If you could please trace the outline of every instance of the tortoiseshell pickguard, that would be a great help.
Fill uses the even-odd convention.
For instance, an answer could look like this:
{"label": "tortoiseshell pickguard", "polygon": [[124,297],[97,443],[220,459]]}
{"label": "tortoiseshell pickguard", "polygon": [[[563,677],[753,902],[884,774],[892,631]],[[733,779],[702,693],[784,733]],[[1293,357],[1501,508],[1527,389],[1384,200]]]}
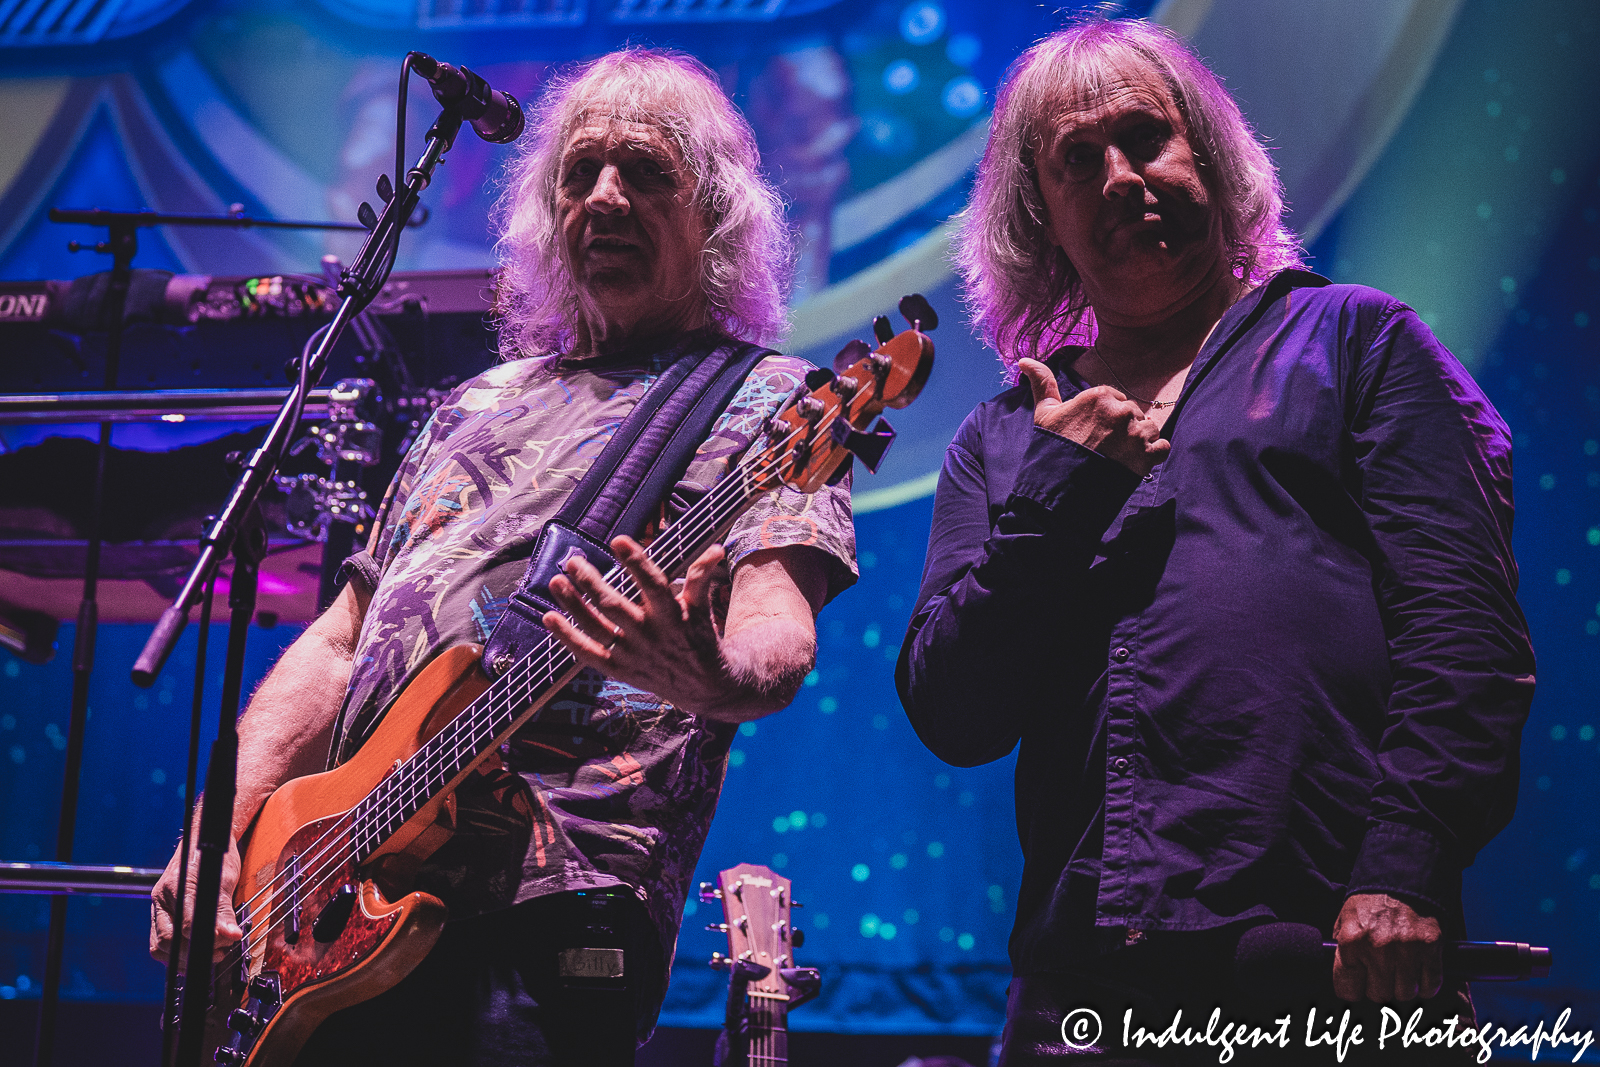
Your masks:
{"label": "tortoiseshell pickguard", "polygon": [[[269,970],[278,974],[285,1000],[302,987],[334,977],[370,956],[402,917],[398,911],[376,917],[366,910],[364,893],[339,936],[328,943],[318,942],[311,932],[316,920],[342,885],[361,885],[362,879],[350,854],[346,830],[341,828],[322,841],[323,834],[341,821],[341,815],[309,823],[295,833],[280,854],[277,868],[268,878],[283,873],[293,856],[299,856],[299,937],[293,945],[285,940],[288,897],[286,885],[276,885],[271,899],[272,918],[270,927],[261,919],[253,917],[251,934],[253,963],[251,974]],[[263,916],[266,897],[253,910],[253,916]]]}

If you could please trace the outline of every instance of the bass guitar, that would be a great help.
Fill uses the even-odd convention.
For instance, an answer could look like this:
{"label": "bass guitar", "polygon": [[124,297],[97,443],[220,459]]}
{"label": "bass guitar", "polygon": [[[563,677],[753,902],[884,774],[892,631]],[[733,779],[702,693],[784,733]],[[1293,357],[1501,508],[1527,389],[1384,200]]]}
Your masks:
{"label": "bass guitar", "polygon": [[[242,867],[233,902],[244,936],[214,970],[207,1040],[218,1063],[265,1067],[290,1063],[313,1031],[333,1011],[372,998],[406,976],[434,946],[447,917],[439,898],[409,889],[416,870],[454,831],[455,789],[578,673],[580,666],[559,642],[548,636],[491,680],[475,643],[444,651],[401,692],[374,733],[351,759],[334,770],[288,782],[269,797],[242,840]],[[911,328],[896,336],[883,316],[873,322],[878,348],[852,341],[830,369],[815,369],[768,421],[764,434],[714,488],[650,544],[649,556],[670,577],[680,577],[703,550],[719,540],[757,497],[782,485],[813,493],[833,477],[851,453],[874,470],[894,432],[883,422],[866,431],[885,408],[901,408],[916,398],[932,369],[933,345],[925,333],[938,320],[919,294],[900,301]],[[637,598],[638,590],[620,565],[605,576],[621,593]]]}

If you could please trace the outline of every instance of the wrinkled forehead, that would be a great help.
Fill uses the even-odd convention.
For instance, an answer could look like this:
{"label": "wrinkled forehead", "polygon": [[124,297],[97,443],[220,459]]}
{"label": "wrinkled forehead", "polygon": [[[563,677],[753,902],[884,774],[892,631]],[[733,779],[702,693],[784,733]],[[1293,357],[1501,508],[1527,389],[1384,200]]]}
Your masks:
{"label": "wrinkled forehead", "polygon": [[1051,70],[1039,72],[1047,79],[1035,133],[1039,137],[1107,104],[1135,103],[1168,112],[1177,122],[1182,123],[1182,113],[1167,77],[1147,56],[1120,43],[1111,43],[1095,48],[1077,49],[1050,65]]}
{"label": "wrinkled forehead", "polygon": [[619,148],[660,158],[664,163],[681,164],[681,153],[668,132],[655,122],[623,117],[602,110],[578,113],[569,125],[563,149],[563,155],[595,150],[606,151]]}

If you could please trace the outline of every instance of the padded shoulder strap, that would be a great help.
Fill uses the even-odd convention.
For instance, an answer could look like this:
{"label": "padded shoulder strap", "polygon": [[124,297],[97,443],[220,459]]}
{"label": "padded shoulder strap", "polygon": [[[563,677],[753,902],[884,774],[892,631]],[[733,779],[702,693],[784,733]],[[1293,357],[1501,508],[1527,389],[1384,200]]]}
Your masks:
{"label": "padded shoulder strap", "polygon": [[555,519],[602,543],[617,535],[638,535],[651,514],[687,468],[699,446],[759,360],[773,352],[759,346],[722,338],[713,347],[687,352],[672,363],[633,409],[557,514]]}

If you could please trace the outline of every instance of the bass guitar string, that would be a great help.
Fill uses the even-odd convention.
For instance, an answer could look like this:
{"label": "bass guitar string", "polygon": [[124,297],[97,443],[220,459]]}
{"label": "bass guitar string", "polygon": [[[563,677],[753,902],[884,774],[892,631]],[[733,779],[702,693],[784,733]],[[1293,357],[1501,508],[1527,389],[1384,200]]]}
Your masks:
{"label": "bass guitar string", "polygon": [[[416,788],[426,790],[431,780],[417,774],[419,757],[430,762],[426,770],[436,771],[442,758],[446,767],[450,764],[449,746],[456,749],[455,755],[459,760],[462,731],[482,718],[479,714],[460,715],[430,741],[428,747],[414,754],[402,773],[392,775],[350,813],[355,819],[387,821],[415,798]],[[758,455],[735,469],[736,478],[725,479],[718,488],[726,490],[708,501],[708,507],[696,510],[710,513],[709,521],[693,521],[677,524],[670,529],[679,535],[670,540],[663,534],[653,554],[662,556],[661,547],[672,547],[672,540],[681,541],[688,536],[702,535],[739,511],[754,492],[748,475],[766,459]],[[558,673],[571,664],[570,659],[551,668],[548,655],[541,664],[531,655],[517,664],[517,675],[527,675],[532,668],[544,667],[547,674]],[[607,577],[625,594],[637,592],[629,577],[619,566]],[[514,675],[506,680],[521,689],[528,679]],[[410,792],[395,797],[396,783],[413,787]],[[524,693],[516,692],[510,697],[514,703],[528,703]],[[490,719],[504,709],[490,706]],[[560,646],[548,638],[552,651],[560,651]],[[329,832],[336,832],[344,827],[334,825]],[[481,706],[472,711],[482,712]]]}
{"label": "bass guitar string", "polygon": [[[507,678],[465,714],[458,716],[408,762],[401,772],[390,776],[353,811],[354,817],[370,827],[376,825],[379,829],[358,830],[357,849],[364,849],[389,837],[388,825],[397,817],[408,819],[415,813],[409,808],[420,795],[430,793],[462,769],[463,756],[482,756],[481,742],[498,734],[507,722],[530,703],[528,689],[544,687],[575,662],[553,638],[545,638],[542,658],[537,651],[519,662]],[[736,469],[737,478],[723,481],[727,489],[702,510],[710,519],[677,524],[675,541],[701,536],[740,512],[756,491],[748,473],[760,463],[759,459]],[[624,596],[638,593],[629,575],[619,567],[607,576]],[[651,555],[663,555],[659,541]],[[529,675],[540,676],[530,685]]]}
{"label": "bass guitar string", "polygon": [[[767,469],[758,473],[763,477],[769,475],[786,460],[787,456],[773,456],[773,450],[786,447],[795,436],[805,431],[809,427],[797,426],[781,441],[768,446],[760,455],[751,460],[742,461],[734,470],[735,478],[726,478],[708,495],[705,508],[695,507],[685,521],[666,528],[654,549],[678,549],[671,541],[686,541],[690,535],[702,537],[732,516],[736,516],[759,491],[748,476],[764,463]],[[460,733],[463,726],[470,726],[474,729],[469,741],[477,739],[478,727],[484,724],[492,725],[488,736],[491,740],[498,731],[492,728],[493,722],[502,718],[508,709],[512,711],[512,719],[518,709],[517,693],[497,694],[498,685],[485,693],[485,697],[510,696],[510,701],[490,699],[486,717],[477,706],[477,701],[467,709],[468,715],[460,715],[424,747],[424,752],[448,729],[455,736],[454,753],[445,752],[442,745],[429,754],[429,766],[424,768],[430,777],[438,772],[439,766],[447,766],[452,762],[458,762],[465,753],[460,744]],[[547,638],[544,661],[538,664],[530,662],[538,657],[539,650],[522,659],[512,669],[519,674],[532,675],[535,667],[544,668],[536,673],[545,674],[546,682],[575,662],[562,646],[552,638]],[[332,817],[335,821],[311,847],[327,841],[327,846],[316,856],[307,858],[314,862],[322,859],[340,843],[336,840],[328,841],[331,836],[340,832],[347,820],[353,821],[371,813],[360,810],[371,805],[386,784],[394,782],[401,775],[391,775],[361,802],[351,809]],[[314,896],[326,883],[328,875],[337,871],[349,857],[337,857],[330,863],[324,863],[306,880],[313,882],[305,895]],[[639,591],[626,571],[619,566],[606,576],[620,593],[630,599]],[[285,900],[282,915],[278,914],[279,909],[275,906],[269,914],[267,926],[261,931],[264,935],[275,929],[293,909]],[[392,806],[393,797],[384,798],[390,802],[385,823],[403,810],[405,805],[416,798],[416,793],[402,798],[399,807]],[[256,893],[245,906],[253,903],[286,876],[286,872],[280,872]],[[828,429],[842,411],[836,408],[814,426],[818,432]],[[228,955],[237,955],[248,951],[254,936],[249,936],[231,948]],[[713,519],[696,521],[692,512],[705,511]],[[403,776],[415,784],[425,780],[414,772]],[[532,678],[512,679],[518,689]],[[566,659],[565,663],[551,671],[555,659]],[[723,489],[738,489],[737,493],[722,494]],[[733,508],[718,514],[727,504],[735,504]],[[251,935],[256,933],[256,922],[251,922]],[[379,843],[390,834],[378,834]],[[435,757],[447,757],[442,765]],[[365,847],[366,839],[363,840],[358,847]],[[524,707],[529,702],[524,699],[521,703]],[[453,753],[455,760],[447,759]],[[412,759],[423,753],[419,751]],[[482,752],[473,752],[474,757]]]}
{"label": "bass guitar string", "polygon": [[[363,815],[380,814],[390,821],[398,815],[409,819],[414,812],[407,812],[407,806],[421,794],[440,784],[435,777],[425,777],[416,773],[420,758],[430,775],[436,776],[441,766],[447,769],[445,778],[460,772],[459,761],[464,754],[476,758],[483,754],[476,727],[487,721],[492,724],[506,709],[492,706],[496,698],[509,696],[513,712],[530,702],[524,692],[502,693],[498,682],[494,690],[484,696],[491,698],[488,719],[476,713],[482,709],[468,709],[473,713],[459,716],[407,762],[413,765],[402,769],[407,773],[391,775],[384,782],[391,788],[374,790],[364,803]],[[662,549],[683,550],[670,542],[690,540],[692,546],[721,524],[740,512],[757,491],[749,481],[750,472],[765,461],[770,466],[771,448],[735,469],[740,479],[725,479],[718,489],[728,488],[722,500],[707,501],[711,506],[702,509],[710,515],[709,521],[699,521],[698,516],[668,528],[650,552],[651,556],[668,555]],[[546,681],[570,667],[573,661],[562,646],[551,637],[543,641],[544,660],[535,664],[538,650],[526,657],[513,668],[539,669]],[[629,574],[620,565],[606,576],[619,592],[631,599],[638,590]],[[461,731],[469,727],[474,728],[464,747],[461,742]],[[511,678],[511,682],[520,686],[527,679]],[[818,422],[825,426],[832,424],[832,418]],[[803,427],[792,430],[790,436],[803,431]],[[775,447],[783,447],[789,442],[785,439]],[[373,811],[386,806],[386,811]],[[491,729],[490,736],[499,731]]]}
{"label": "bass guitar string", "polygon": [[[708,523],[690,522],[679,523],[665,531],[658,545],[668,540],[669,532],[679,541],[693,539],[691,545],[744,508],[755,491],[749,486],[736,483],[728,478],[723,484],[735,483],[732,488],[740,490],[734,494],[733,508],[718,516],[714,507],[705,509],[713,516]],[[368,799],[375,803],[383,802],[391,805],[390,810],[384,813],[391,821],[397,814],[409,819],[406,808],[419,792],[428,792],[436,783],[412,773],[392,775],[385,781],[396,785],[379,798],[377,789]],[[432,772],[437,769],[437,761],[432,757],[444,753],[446,746],[456,741],[455,760],[446,759],[444,766],[450,768],[449,776],[460,772],[453,764],[458,762],[462,754],[459,744],[461,727],[474,726],[474,732],[468,739],[467,753],[476,758],[482,754],[476,730],[479,721],[476,716],[458,716],[447,729],[452,731],[448,736],[444,731],[428,744],[435,750],[426,754]],[[549,654],[537,666],[552,676],[570,667],[573,661],[562,646],[551,637],[543,643]],[[631,599],[633,594],[638,592],[630,575],[619,566],[608,577],[620,592]],[[839,413],[836,408],[826,420],[818,419],[818,431],[829,428]],[[411,793],[398,798],[399,805],[394,807],[394,788]],[[513,695],[513,701],[520,704],[527,702],[520,694]],[[537,652],[525,658],[521,663],[530,665]],[[748,478],[749,471],[743,465],[738,472]],[[425,753],[420,751],[412,757],[413,762]],[[805,426],[792,431],[790,436],[803,431]],[[551,663],[551,654],[558,659],[560,663]],[[491,721],[495,716],[496,709],[491,708]],[[787,439],[776,446],[781,448],[787,444]],[[666,554],[653,550],[650,555]],[[754,468],[757,463],[750,463],[746,467]],[[770,448],[764,455],[770,456]]]}
{"label": "bass guitar string", "polygon": [[[714,530],[719,523],[729,520],[730,515],[736,516],[760,490],[754,488],[748,481],[748,474],[763,462],[768,463],[768,470],[763,472],[763,476],[770,474],[771,470],[781,465],[786,457],[772,457],[773,449],[785,447],[792,438],[805,430],[806,426],[795,426],[785,439],[770,446],[753,461],[742,461],[735,470],[742,476],[737,483],[734,479],[725,479],[708,498],[708,505],[718,495],[717,491],[732,485],[740,487],[742,491],[734,496],[738,498],[736,507],[728,513],[717,517],[708,525],[693,521],[681,522],[664,531],[655,548],[671,548],[669,535],[679,535],[676,540],[683,540],[691,529],[700,528],[695,536],[704,536],[708,530]],[[466,709],[469,714],[459,715],[445,729],[451,730],[456,739],[455,759],[444,764],[459,763],[461,756],[469,753],[475,758],[483,753],[473,748],[463,752],[460,747],[460,731],[463,724],[473,726],[473,733],[469,740],[476,741],[477,726],[484,722],[492,725],[488,736],[491,740],[498,731],[493,728],[493,723],[505,714],[507,707],[495,708],[497,694],[493,688],[483,695],[490,698],[487,719],[480,716],[476,701]],[[379,798],[377,794],[384,791],[382,784],[353,808],[334,817],[336,821],[312,847],[339,831],[346,817],[360,818],[363,814],[371,814],[361,809],[371,808]],[[558,674],[572,665],[573,661],[570,654],[562,655],[566,649],[552,638],[546,638],[546,646],[556,646],[552,650],[556,659],[566,660],[558,667],[554,666],[551,655],[547,654],[543,662],[537,666],[544,668],[546,685]],[[606,576],[623,595],[630,597],[639,591],[628,574],[619,565]],[[533,701],[527,699],[527,694],[503,693],[499,696],[510,696],[511,700],[508,706],[511,713],[510,718],[514,720],[518,711]],[[831,429],[831,425],[842,412],[837,408],[813,424],[816,430]],[[324,864],[313,876],[315,883],[311,890],[312,895],[321,888],[326,879],[325,875],[329,870],[330,864]],[[436,774],[438,768],[433,757],[447,755],[442,744],[430,754],[429,765],[426,769],[430,775]],[[414,795],[402,798],[401,806],[397,809],[392,807],[386,814],[389,820],[404,812],[406,804],[415,799]],[[378,844],[394,831],[373,833],[358,844],[358,848],[365,848],[371,839],[375,837]],[[247,902],[251,904],[285,875],[281,872]],[[530,662],[538,655],[537,651],[522,659],[512,670],[526,666],[531,670],[534,665]],[[277,907],[269,915],[269,923],[264,932],[270,932],[282,920],[276,916]],[[251,938],[247,937],[235,949],[241,952],[249,950]],[[349,857],[334,859],[330,866],[336,871]],[[333,840],[316,859],[320,859],[338,844]],[[414,783],[423,783],[427,780],[414,775],[405,775]],[[385,779],[384,784],[392,783],[401,776],[395,775]],[[712,514],[716,514],[717,506],[707,506],[704,510]],[[458,768],[445,777],[445,781],[465,768]],[[412,811],[411,815],[405,815],[401,825],[416,813]],[[441,738],[444,732],[443,730],[430,743]],[[731,498],[718,504],[731,503]],[[422,753],[413,754],[412,761]],[[519,684],[529,679],[519,679]],[[383,798],[392,801],[392,796]],[[692,511],[703,510],[695,507]],[[255,925],[252,921],[252,932]],[[691,515],[684,518],[691,519]]]}

